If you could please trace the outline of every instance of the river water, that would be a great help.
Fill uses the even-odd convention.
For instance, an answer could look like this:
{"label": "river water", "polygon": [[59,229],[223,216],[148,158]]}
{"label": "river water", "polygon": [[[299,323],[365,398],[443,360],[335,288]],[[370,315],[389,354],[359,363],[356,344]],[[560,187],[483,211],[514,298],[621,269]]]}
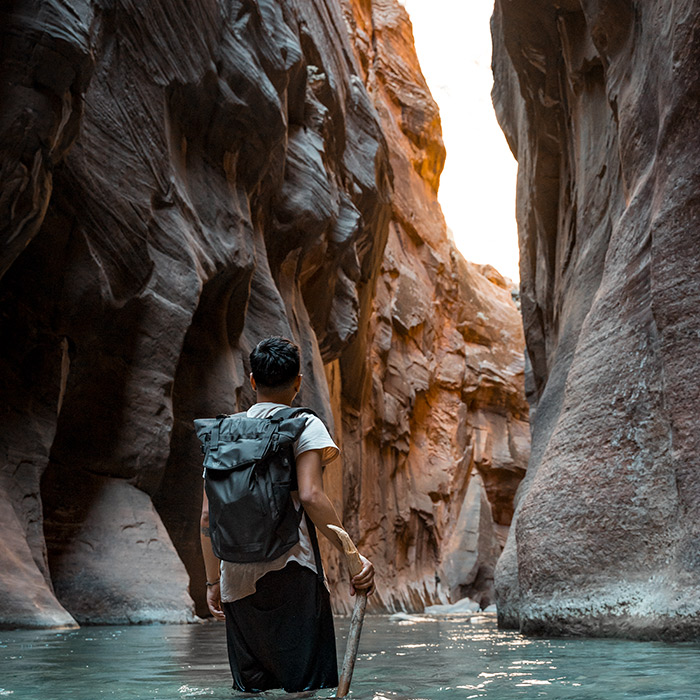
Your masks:
{"label": "river water", "polygon": [[[363,700],[440,700],[546,698],[557,700],[619,700],[626,698],[662,700],[700,700],[700,644],[640,642],[612,640],[526,638],[516,632],[498,630],[493,616],[481,615],[439,620],[413,616],[398,619],[385,616],[367,616],[350,696]],[[211,698],[215,700],[246,697],[231,690],[223,625],[214,623],[174,626],[90,627],[68,631],[0,631],[0,700],[97,700],[104,697],[119,700],[183,700],[189,698]],[[348,621],[337,619],[336,630],[342,654]],[[281,700],[283,693],[275,691],[262,695],[273,700]],[[333,692],[319,690],[315,698],[331,698]]]}

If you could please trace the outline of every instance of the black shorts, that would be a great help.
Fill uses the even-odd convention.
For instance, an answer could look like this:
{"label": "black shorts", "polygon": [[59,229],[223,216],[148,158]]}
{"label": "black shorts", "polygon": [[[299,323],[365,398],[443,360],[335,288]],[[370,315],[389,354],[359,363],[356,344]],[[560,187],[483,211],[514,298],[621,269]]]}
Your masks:
{"label": "black shorts", "polygon": [[224,603],[229,661],[233,678],[233,687],[245,692],[256,692],[280,687],[289,693],[337,686],[338,678],[335,639],[329,593],[317,575],[310,569],[292,561],[282,570],[270,572],[258,580],[255,593],[232,603]]}

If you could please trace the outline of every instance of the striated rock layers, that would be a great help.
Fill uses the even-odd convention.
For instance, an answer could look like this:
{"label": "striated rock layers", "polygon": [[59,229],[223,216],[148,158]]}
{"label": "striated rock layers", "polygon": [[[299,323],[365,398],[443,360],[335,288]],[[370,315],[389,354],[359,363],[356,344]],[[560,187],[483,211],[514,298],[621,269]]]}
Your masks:
{"label": "striated rock layers", "polygon": [[518,194],[523,314],[530,364],[528,393],[533,412],[531,468],[519,494],[514,526],[496,573],[500,623],[534,633],[679,638],[700,637],[700,480],[698,476],[700,388],[697,369],[700,364],[700,210],[698,206],[700,137],[700,3],[620,0],[557,2],[497,2],[493,23],[495,88],[493,100],[510,144],[520,164]]}
{"label": "striated rock layers", "polygon": [[507,284],[493,268],[479,268],[465,261],[449,239],[436,195],[444,158],[439,116],[415,56],[411,25],[405,10],[394,1],[353,4],[347,14],[356,53],[388,141],[394,182],[388,238],[371,305],[370,321],[364,332],[341,356],[343,445],[347,467],[344,473],[345,521],[379,567],[380,585],[376,603],[387,609],[422,609],[423,605],[471,596],[485,605],[492,601],[493,569],[512,515],[512,497],[524,473],[529,454],[529,433],[523,387],[524,371],[521,320]]}
{"label": "striated rock layers", "polygon": [[[378,566],[382,588],[376,607],[412,607],[469,593],[488,601],[500,527],[510,523],[513,494],[527,460],[521,329],[507,286],[496,272],[465,263],[448,240],[435,196],[443,155],[437,111],[415,61],[408,18],[394,1],[268,0],[118,2],[40,1],[10,3],[1,13],[3,100],[0,106],[2,278],[0,282],[0,527],[0,624],[30,626],[189,620],[205,610],[197,525],[202,491],[201,459],[191,419],[244,408],[252,401],[245,360],[253,344],[268,334],[292,336],[302,345],[305,379],[300,401],[322,414],[344,447],[344,460],[325,475],[351,532]],[[337,558],[329,556],[331,580],[341,579]],[[342,586],[334,603],[339,610],[347,604]]]}

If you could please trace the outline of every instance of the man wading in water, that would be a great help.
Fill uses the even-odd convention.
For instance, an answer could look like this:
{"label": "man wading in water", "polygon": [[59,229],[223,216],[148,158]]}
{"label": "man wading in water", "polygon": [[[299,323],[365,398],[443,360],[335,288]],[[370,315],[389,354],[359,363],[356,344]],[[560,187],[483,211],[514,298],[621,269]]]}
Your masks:
{"label": "man wading in water", "polygon": [[[279,687],[291,692],[333,687],[338,684],[335,640],[329,593],[323,581],[315,529],[309,529],[306,516],[299,519],[299,541],[280,556],[270,561],[235,562],[221,561],[214,554],[209,526],[209,506],[205,492],[201,520],[201,539],[207,577],[207,604],[214,618],[225,620],[229,660],[235,688],[250,693]],[[295,509],[302,507],[315,526],[342,552],[342,545],[327,525],[343,526],[323,488],[322,473],[324,465],[338,457],[339,452],[321,419],[306,413],[303,430],[293,445],[298,491],[291,493]],[[248,418],[268,418],[290,406],[301,385],[299,348],[284,338],[269,338],[260,342],[250,354],[251,384],[258,401],[246,412]],[[353,590],[374,591],[374,567],[362,556],[364,567],[352,580]]]}

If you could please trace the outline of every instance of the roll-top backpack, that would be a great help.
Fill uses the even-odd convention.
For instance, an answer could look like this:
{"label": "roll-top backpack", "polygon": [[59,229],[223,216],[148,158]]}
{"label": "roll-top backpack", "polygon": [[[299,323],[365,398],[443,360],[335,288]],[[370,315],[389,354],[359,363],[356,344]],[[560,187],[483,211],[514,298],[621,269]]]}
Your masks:
{"label": "roll-top backpack", "polygon": [[254,562],[275,560],[299,541],[299,524],[304,510],[294,508],[291,491],[297,490],[294,444],[304,430],[309,414],[317,415],[307,408],[283,408],[266,418],[253,418],[241,413],[193,421],[204,454],[205,488],[209,505],[209,518],[212,548],[218,558],[231,562]]}

